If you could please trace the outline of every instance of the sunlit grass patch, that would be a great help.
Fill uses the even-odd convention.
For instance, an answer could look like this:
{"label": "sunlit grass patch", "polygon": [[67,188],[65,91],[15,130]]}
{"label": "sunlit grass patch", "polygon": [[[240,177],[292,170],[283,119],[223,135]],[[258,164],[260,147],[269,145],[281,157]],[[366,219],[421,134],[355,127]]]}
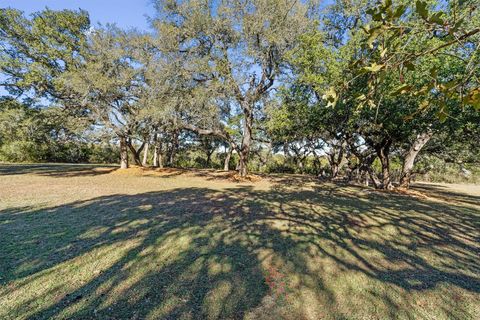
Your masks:
{"label": "sunlit grass patch", "polygon": [[[480,290],[479,197],[477,193],[447,191],[454,204],[435,197],[436,188],[425,198],[375,192],[357,187],[309,182],[304,187],[298,179],[296,185],[283,185],[281,177],[265,178],[257,183],[234,183],[228,180],[197,176],[147,177],[110,174],[62,177],[60,171],[51,176],[29,171],[24,174],[1,176],[0,234],[0,319],[48,318],[183,319],[379,319],[400,318],[431,319],[478,319]],[[25,205],[22,185],[28,183],[45,185]],[[85,185],[95,185],[95,190],[88,189]]]}

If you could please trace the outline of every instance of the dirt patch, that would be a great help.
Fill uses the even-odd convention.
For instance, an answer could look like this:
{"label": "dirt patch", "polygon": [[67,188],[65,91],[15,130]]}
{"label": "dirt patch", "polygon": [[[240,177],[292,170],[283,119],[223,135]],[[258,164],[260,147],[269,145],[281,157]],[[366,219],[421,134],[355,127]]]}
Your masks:
{"label": "dirt patch", "polygon": [[203,177],[210,180],[224,180],[234,182],[249,182],[253,183],[262,181],[262,177],[258,175],[247,175],[246,177],[242,177],[235,171],[224,171],[208,169],[191,169],[169,168],[139,167],[141,166],[132,166],[127,169],[118,169],[110,173],[114,175],[131,176],[148,176],[169,177],[181,175],[199,177]]}
{"label": "dirt patch", "polygon": [[117,169],[111,173],[115,175],[130,176],[145,176],[143,175],[152,176],[165,176],[178,175],[182,174],[186,172],[186,170],[174,168],[157,168],[149,167],[131,166],[126,169]]}

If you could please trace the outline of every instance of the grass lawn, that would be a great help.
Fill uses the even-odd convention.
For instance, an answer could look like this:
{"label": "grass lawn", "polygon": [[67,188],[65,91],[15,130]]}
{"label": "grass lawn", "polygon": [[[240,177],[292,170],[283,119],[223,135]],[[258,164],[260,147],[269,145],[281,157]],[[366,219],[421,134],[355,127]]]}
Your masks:
{"label": "grass lawn", "polygon": [[318,182],[313,179],[296,176],[274,176],[255,182],[233,182],[218,172],[166,170],[154,173],[133,169],[126,173],[107,167],[60,165],[0,165],[0,319],[480,319],[480,186],[416,184],[415,196],[380,192],[358,187]]}

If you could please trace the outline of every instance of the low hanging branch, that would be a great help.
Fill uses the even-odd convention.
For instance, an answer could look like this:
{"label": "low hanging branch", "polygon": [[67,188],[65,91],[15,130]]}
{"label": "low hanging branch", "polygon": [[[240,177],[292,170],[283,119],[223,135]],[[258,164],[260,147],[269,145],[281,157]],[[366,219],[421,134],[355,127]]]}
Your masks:
{"label": "low hanging branch", "polygon": [[230,134],[223,129],[205,129],[199,128],[191,124],[185,123],[180,124],[181,129],[189,130],[190,131],[196,133],[200,135],[215,136],[225,140],[225,141],[229,142],[234,149],[238,151],[238,146],[233,139]]}

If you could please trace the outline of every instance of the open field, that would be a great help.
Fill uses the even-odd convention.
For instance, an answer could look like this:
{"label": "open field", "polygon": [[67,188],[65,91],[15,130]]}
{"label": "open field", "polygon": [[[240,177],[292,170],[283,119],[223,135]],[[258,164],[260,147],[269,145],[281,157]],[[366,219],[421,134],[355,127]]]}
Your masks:
{"label": "open field", "polygon": [[274,176],[254,182],[235,182],[214,171],[187,171],[165,170],[154,173],[135,170],[125,173],[106,167],[63,165],[0,165],[0,319],[339,319],[480,319],[480,186],[421,184],[415,185],[414,196],[376,191],[359,187],[317,182],[313,179],[296,176]]}

